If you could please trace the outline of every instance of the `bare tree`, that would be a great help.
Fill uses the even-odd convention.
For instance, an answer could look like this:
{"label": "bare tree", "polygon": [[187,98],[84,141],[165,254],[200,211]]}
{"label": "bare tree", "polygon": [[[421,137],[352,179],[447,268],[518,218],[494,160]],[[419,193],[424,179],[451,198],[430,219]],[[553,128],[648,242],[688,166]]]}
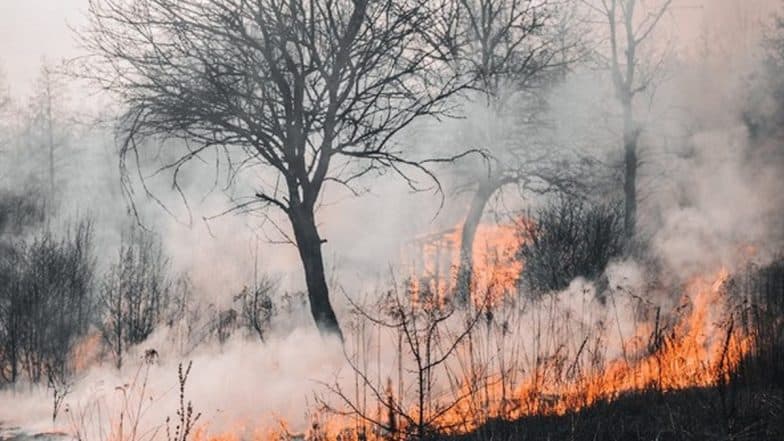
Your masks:
{"label": "bare tree", "polygon": [[100,328],[105,342],[115,359],[117,369],[122,367],[124,354],[130,346],[143,342],[155,329],[158,324],[163,321],[170,294],[172,284],[167,274],[168,260],[164,255],[160,244],[151,233],[133,227],[124,237],[120,248],[117,262],[112,265],[105,277],[99,292],[98,301],[103,313]]}
{"label": "bare tree", "polygon": [[269,278],[264,277],[257,281],[252,288],[245,286],[241,292],[234,297],[235,302],[239,303],[240,324],[250,333],[255,335],[262,341],[264,341],[265,335],[271,325],[271,321],[275,311],[275,307],[271,296],[277,288],[276,282]]}
{"label": "bare tree", "polygon": [[761,141],[782,136],[782,124],[784,117],[784,74],[784,16],[778,14],[772,20],[763,42],[764,56],[763,61],[755,73],[746,97],[742,114],[742,119],[748,130],[753,141]]}
{"label": "bare tree", "polygon": [[33,227],[39,226],[45,219],[45,214],[43,204],[43,196],[39,194],[36,188],[22,188],[22,194],[4,191],[0,193],[0,237],[6,246],[14,246],[13,242]]}
{"label": "bare tree", "polygon": [[29,122],[28,133],[36,148],[40,148],[42,155],[40,162],[44,170],[43,174],[48,196],[49,209],[53,208],[55,194],[59,183],[56,174],[57,170],[64,160],[64,155],[61,151],[66,145],[69,135],[65,112],[65,85],[53,66],[44,61],[41,66],[39,75],[36,80],[34,92],[29,105],[30,118]]}
{"label": "bare tree", "polygon": [[568,163],[556,154],[556,149],[551,145],[540,145],[521,134],[519,128],[545,125],[540,116],[544,109],[544,91],[581,55],[580,42],[570,30],[566,17],[557,2],[526,0],[459,0],[457,26],[462,39],[458,44],[462,60],[476,76],[475,88],[486,98],[488,111],[500,119],[513,114],[523,115],[514,121],[515,133],[493,133],[488,146],[481,146],[488,151],[486,170],[471,187],[473,194],[461,231],[460,256],[457,280],[458,298],[467,299],[472,283],[474,238],[487,204],[500,189],[511,184],[517,184],[524,190],[545,191],[553,187],[564,188],[575,181],[569,178]]}
{"label": "bare tree", "polygon": [[606,204],[590,203],[578,198],[560,194],[558,198],[531,215],[531,222],[524,223],[523,228],[526,239],[518,254],[525,263],[522,275],[522,280],[531,292],[538,295],[563,290],[578,276],[592,281],[601,275],[609,261],[621,253],[623,241],[623,217],[620,204]]}
{"label": "bare tree", "polygon": [[[641,94],[649,91],[656,78],[663,59],[645,59],[640,52],[641,46],[649,40],[671,5],[673,0],[658,0],[650,2],[639,0],[602,0],[600,6],[595,7],[608,26],[610,51],[609,58],[609,68],[616,97],[621,106],[623,115],[623,136],[624,214],[624,229],[627,240],[634,236],[637,222],[637,180],[639,164],[639,138],[644,128],[638,120],[635,113],[635,98]],[[640,6],[646,10],[639,10]]]}
{"label": "bare tree", "polygon": [[0,67],[0,115],[2,115],[11,104],[11,97],[10,97],[4,71]]}
{"label": "bare tree", "polygon": [[277,207],[289,221],[294,238],[286,238],[297,246],[305,274],[312,315],[322,334],[342,334],[330,302],[321,245],[326,241],[319,233],[315,210],[327,182],[355,190],[352,184],[370,173],[392,170],[414,187],[422,186],[410,173],[417,170],[431,177],[427,160],[416,160],[394,145],[395,136],[421,116],[441,114],[447,110],[447,99],[461,89],[460,75],[448,67],[449,55],[428,43],[437,40],[433,23],[437,2],[418,0],[389,1],[347,0],[286,1],[276,0],[92,0],[89,7],[91,23],[81,39],[92,54],[89,75],[125,103],[123,156],[135,153],[138,140],[146,136],[162,136],[187,140],[190,150],[168,166],[175,174],[186,163],[210,149],[218,149],[238,169],[256,166],[272,178],[259,183],[254,197],[239,206],[243,208]]}

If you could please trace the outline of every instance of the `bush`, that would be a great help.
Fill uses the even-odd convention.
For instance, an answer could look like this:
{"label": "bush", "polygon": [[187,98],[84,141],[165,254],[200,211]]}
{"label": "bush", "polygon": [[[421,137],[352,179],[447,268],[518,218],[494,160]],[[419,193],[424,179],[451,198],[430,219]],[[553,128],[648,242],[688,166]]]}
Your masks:
{"label": "bush", "polygon": [[5,382],[14,383],[25,376],[28,381],[36,383],[46,379],[65,379],[70,372],[71,355],[75,345],[88,330],[93,304],[94,261],[91,251],[92,228],[90,223],[82,222],[61,239],[56,238],[50,231],[39,233],[27,243],[21,242],[15,245],[13,252],[4,254],[0,264],[0,376]]}
{"label": "bush", "polygon": [[114,357],[118,369],[122,367],[124,353],[130,347],[146,340],[159,324],[165,320],[165,314],[172,288],[172,282],[168,276],[169,262],[163,252],[160,240],[148,232],[133,228],[124,235],[117,262],[113,264],[104,278],[98,296],[103,315],[103,319],[100,326],[105,343]]}
{"label": "bush", "polygon": [[619,204],[592,204],[577,198],[563,195],[537,212],[528,221],[523,223],[522,233],[525,237],[519,255],[524,263],[521,281],[525,287],[534,293],[562,290],[576,277],[594,279],[600,275],[610,260],[621,253],[623,241],[623,215]]}
{"label": "bush", "polygon": [[256,282],[252,289],[246,286],[239,294],[234,297],[234,301],[239,304],[240,318],[240,324],[246,331],[250,335],[256,336],[263,342],[266,334],[271,325],[272,318],[275,313],[275,306],[272,299],[272,294],[277,290],[277,283],[272,279],[265,277]]}
{"label": "bush", "polygon": [[752,351],[739,368],[738,374],[746,381],[757,382],[767,386],[774,385],[784,392],[784,257],[780,257],[761,267],[753,265],[734,277],[731,284],[733,297],[740,304],[739,324],[744,335],[753,336]]}

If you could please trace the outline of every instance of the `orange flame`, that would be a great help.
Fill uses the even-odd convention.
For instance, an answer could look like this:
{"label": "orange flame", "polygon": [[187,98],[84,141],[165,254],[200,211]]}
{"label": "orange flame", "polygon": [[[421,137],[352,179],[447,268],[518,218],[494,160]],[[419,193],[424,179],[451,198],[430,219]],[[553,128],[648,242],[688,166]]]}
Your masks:
{"label": "orange flame", "polygon": [[[517,224],[511,223],[494,225],[482,224],[478,226],[472,248],[472,276],[470,291],[474,305],[490,304],[495,305],[501,302],[504,298],[516,292],[519,278],[523,268],[523,263],[517,255],[524,241]],[[442,301],[457,289],[457,274],[460,264],[460,247],[462,232],[462,224],[441,233],[422,237],[415,241],[410,290],[415,299],[426,291],[437,296]]]}

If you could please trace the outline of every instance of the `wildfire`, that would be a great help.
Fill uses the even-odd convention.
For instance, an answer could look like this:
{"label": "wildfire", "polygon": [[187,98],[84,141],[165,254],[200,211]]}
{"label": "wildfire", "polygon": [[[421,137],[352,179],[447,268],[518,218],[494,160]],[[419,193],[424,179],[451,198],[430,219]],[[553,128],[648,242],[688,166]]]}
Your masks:
{"label": "wildfire", "polygon": [[95,363],[100,353],[101,347],[101,335],[97,332],[91,332],[73,348],[71,358],[73,361],[73,369],[77,372],[82,372]]}
{"label": "wildfire", "polygon": [[[444,383],[425,412],[434,415],[431,424],[444,432],[464,433],[475,429],[490,418],[514,419],[534,415],[561,415],[630,393],[647,390],[668,391],[712,386],[726,381],[752,347],[752,338],[733,325],[735,310],[727,289],[728,271],[723,269],[714,273],[696,276],[680,287],[681,297],[672,307],[665,307],[640,295],[611,291],[601,299],[593,292],[584,296],[591,305],[581,317],[563,303],[574,302],[569,292],[553,294],[549,305],[546,300],[532,301],[524,308],[512,300],[518,298],[518,279],[524,265],[517,255],[523,240],[516,225],[484,225],[479,227],[474,244],[472,295],[490,297],[490,303],[475,296],[472,305],[488,310],[482,330],[470,333],[455,351],[457,361],[446,368],[446,379],[435,379]],[[402,433],[411,432],[411,420],[390,414],[390,409],[409,407],[399,395],[412,386],[401,376],[395,385],[390,378],[383,393],[386,401],[360,419],[349,410],[344,413],[307,413],[308,427],[292,431],[284,418],[266,426],[237,424],[219,434],[210,434],[206,425],[197,429],[195,441],[235,441],[334,440],[403,439],[375,422],[397,421],[387,425]],[[459,258],[460,228],[419,240],[411,288],[411,301],[415,303],[428,293],[436,293],[440,302],[454,292]],[[635,316],[630,329],[620,330],[619,308],[628,316]],[[497,325],[503,330],[491,336],[490,328]],[[407,411],[414,416],[420,409],[415,406]],[[519,315],[502,318],[510,310]],[[526,339],[535,339],[526,348]],[[398,346],[399,358],[405,350]],[[517,323],[513,330],[508,323]]]}
{"label": "wildfire", "polygon": [[[554,351],[538,355],[528,364],[523,363],[515,367],[522,375],[512,375],[510,369],[502,373],[465,376],[441,403],[435,403],[429,411],[439,414],[434,423],[443,430],[460,433],[473,430],[489,418],[513,419],[531,415],[562,414],[578,410],[601,401],[616,399],[624,394],[647,390],[669,391],[698,387],[708,387],[726,380],[753,346],[752,338],[733,326],[734,308],[727,291],[728,272],[723,269],[714,274],[694,277],[682,287],[682,296],[672,311],[663,312],[662,307],[647,303],[648,310],[655,310],[654,319],[641,321],[631,334],[620,340],[619,356],[606,360],[597,355],[608,342],[609,327],[597,331],[593,346],[586,338],[576,350],[564,350],[568,343],[557,343]],[[293,435],[284,421],[276,428],[249,432],[245,429],[231,430],[221,435],[207,436],[207,431],[200,431],[196,439],[214,441],[234,441],[238,439],[271,440],[315,440],[396,439],[382,429],[373,429],[371,424],[343,415],[322,414],[317,418],[310,418],[311,426],[302,433]],[[482,231],[483,242],[496,238],[505,244],[513,237],[509,229],[487,228]],[[475,356],[477,341],[461,345],[462,356]],[[511,271],[519,271],[521,263],[516,263],[501,281],[514,282]],[[374,417],[378,422],[389,418],[382,406]],[[529,333],[536,332],[524,325],[521,332]],[[612,310],[611,300],[606,300],[605,309]],[[388,393],[391,401],[393,388],[390,381]],[[455,404],[445,412],[444,405],[451,402]],[[402,418],[396,428],[404,430]],[[523,337],[512,335],[511,340]]]}
{"label": "wildfire", "polygon": [[196,429],[193,437],[194,441],[281,441],[314,440],[324,441],[329,440],[336,440],[349,441],[357,438],[356,434],[359,433],[356,424],[352,424],[352,419],[348,417],[331,415],[327,419],[321,415],[311,415],[308,429],[301,432],[294,431],[284,418],[277,418],[276,422],[268,427],[253,427],[246,424],[234,423],[228,429],[216,434],[210,432],[208,425],[201,425]]}
{"label": "wildfire", "polygon": [[[733,326],[733,307],[727,294],[728,271],[723,269],[715,273],[694,277],[681,288],[682,295],[675,307],[667,311],[651,302],[645,303],[643,317],[631,332],[614,339],[608,336],[616,331],[611,324],[617,293],[611,295],[601,307],[605,314],[601,319],[594,318],[578,345],[565,324],[570,321],[585,323],[567,314],[562,317],[551,315],[540,322],[566,327],[541,338],[549,341],[547,348],[537,347],[537,352],[527,354],[519,347],[512,348],[506,362],[497,355],[484,357],[488,364],[480,371],[464,368],[462,377],[444,392],[428,411],[439,415],[432,422],[443,430],[459,433],[471,431],[490,418],[514,419],[532,415],[566,414],[631,392],[648,390],[669,391],[698,387],[708,387],[727,380],[751,347],[753,339]],[[516,225],[484,225],[479,227],[474,244],[472,296],[490,296],[489,304],[477,297],[472,302],[498,314],[507,306],[502,300],[518,295],[518,279],[524,265],[517,255],[523,240]],[[436,293],[440,302],[454,292],[459,258],[460,227],[417,241],[411,291],[411,302],[418,302],[427,293]],[[366,420],[339,415],[321,414],[303,433],[293,434],[284,421],[276,428],[251,432],[232,430],[217,436],[207,436],[207,431],[199,431],[198,441],[234,441],[238,439],[270,440],[397,439]],[[488,336],[485,349],[479,349],[481,337],[470,336],[457,351],[458,365],[467,366],[483,357],[479,352],[506,351],[505,342],[520,341],[543,330],[534,328],[537,321],[534,316],[514,318],[521,324],[517,331],[505,330],[493,342]],[[373,419],[380,421],[391,419],[381,404]],[[630,315],[641,307],[637,296],[638,306],[625,305]],[[400,417],[395,429],[404,431],[406,422]],[[392,382],[388,386],[389,401],[394,400]]]}

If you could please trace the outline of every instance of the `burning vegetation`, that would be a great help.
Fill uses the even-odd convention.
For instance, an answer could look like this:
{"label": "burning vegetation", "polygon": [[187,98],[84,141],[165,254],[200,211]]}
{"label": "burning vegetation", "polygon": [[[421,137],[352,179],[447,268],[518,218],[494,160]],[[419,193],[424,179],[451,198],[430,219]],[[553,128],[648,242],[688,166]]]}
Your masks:
{"label": "burning vegetation", "polygon": [[[200,432],[199,439],[214,440],[255,439],[414,439],[471,436],[490,437],[500,421],[536,421],[532,418],[571,418],[588,410],[637,397],[660,400],[705,390],[724,406],[737,406],[734,388],[742,371],[763,368],[756,358],[761,343],[755,323],[759,312],[752,304],[753,292],[741,290],[725,268],[714,273],[696,276],[676,287],[679,296],[669,305],[658,304],[639,297],[626,287],[611,288],[600,298],[589,284],[530,302],[511,299],[497,300],[490,289],[485,302],[458,307],[448,296],[428,291],[426,285],[406,285],[400,293],[391,293],[377,304],[355,306],[355,320],[350,328],[356,339],[347,344],[347,361],[353,380],[348,388],[340,382],[325,384],[327,392],[318,396],[307,417],[311,424],[305,433],[292,432],[284,418],[265,428],[244,424],[217,435]],[[393,353],[392,367],[376,362]],[[773,283],[782,284],[781,273]],[[368,311],[384,311],[375,316]],[[517,433],[526,433],[524,425]]]}

